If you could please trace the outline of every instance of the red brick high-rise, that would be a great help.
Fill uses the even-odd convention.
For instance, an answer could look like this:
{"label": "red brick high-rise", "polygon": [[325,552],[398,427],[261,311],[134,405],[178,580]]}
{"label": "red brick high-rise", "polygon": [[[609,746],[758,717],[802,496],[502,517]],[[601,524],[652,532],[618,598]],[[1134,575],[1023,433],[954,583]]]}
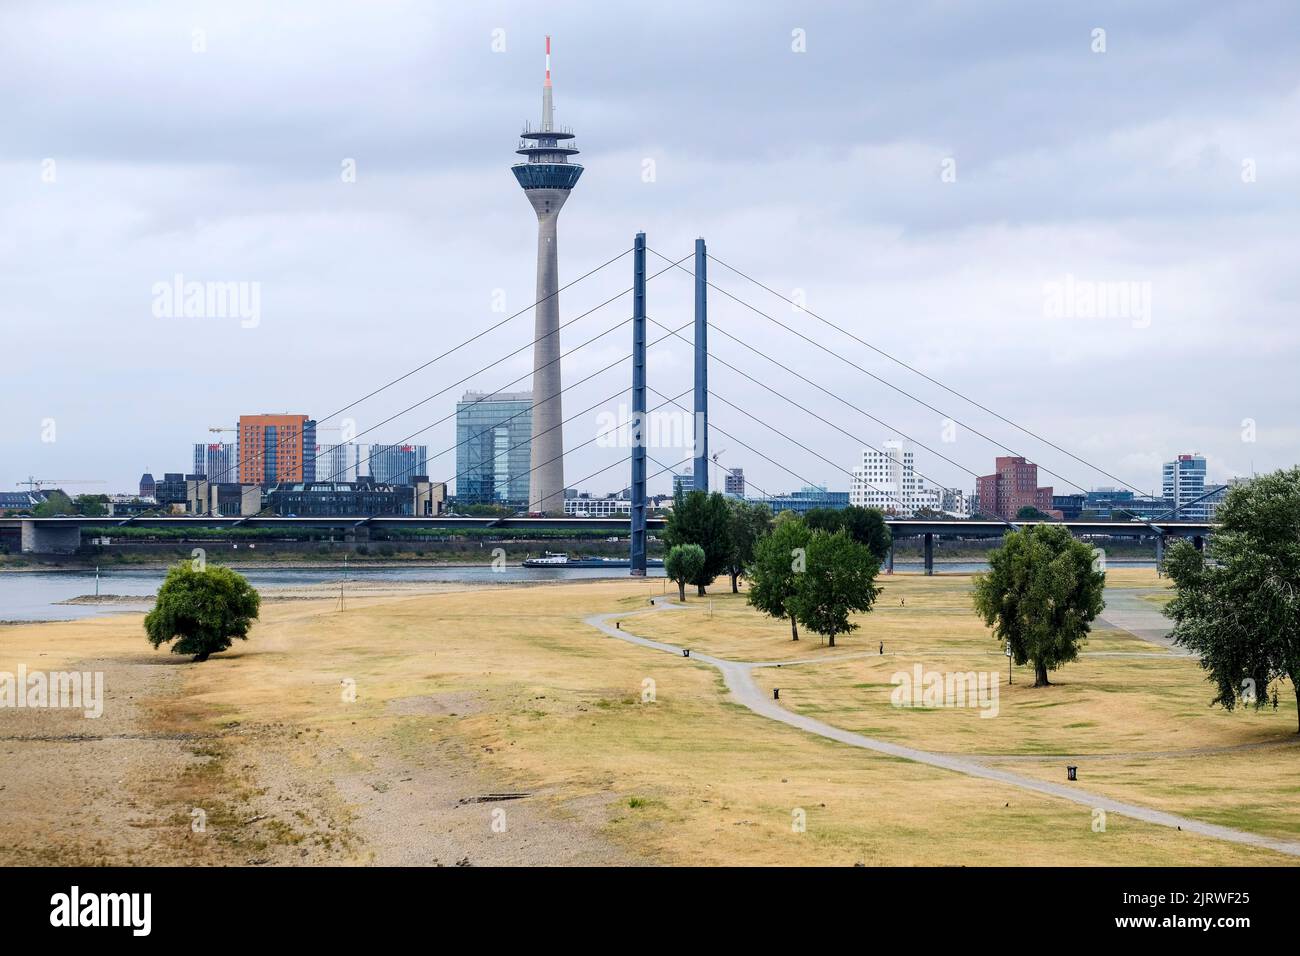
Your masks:
{"label": "red brick high-rise", "polygon": [[1052,510],[1053,488],[1038,486],[1038,466],[1022,457],[996,457],[994,474],[977,478],[977,490],[981,511],[1008,520],[1014,520],[1020,509],[1026,506],[1031,506],[1052,517],[1061,518],[1061,512]]}
{"label": "red brick high-rise", "polygon": [[271,484],[277,482],[310,482],[315,480],[316,423],[305,415],[277,414],[241,415],[239,420],[238,465],[239,482],[243,484]]}

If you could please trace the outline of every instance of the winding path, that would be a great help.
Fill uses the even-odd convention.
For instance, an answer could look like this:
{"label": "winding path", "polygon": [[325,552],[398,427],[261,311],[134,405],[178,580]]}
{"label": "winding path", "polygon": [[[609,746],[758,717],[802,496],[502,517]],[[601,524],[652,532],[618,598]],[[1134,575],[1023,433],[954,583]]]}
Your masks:
{"label": "winding path", "polygon": [[[753,679],[752,672],[755,667],[768,666],[759,662],[739,662],[692,652],[689,659],[718,668],[735,700],[759,715],[819,736],[853,746],[975,777],[1001,783],[1146,822],[1236,843],[1268,849],[1300,858],[1300,842],[1288,841],[1204,822],[1125,802],[1070,786],[1051,783],[987,765],[969,757],[921,750],[851,732],[787,710],[764,695]],[[639,646],[682,657],[685,649],[679,646],[642,637],[612,625],[609,621],[647,614],[689,609],[669,603],[666,597],[652,598],[653,607],[644,611],[606,613],[585,618],[585,622],[608,636]]]}

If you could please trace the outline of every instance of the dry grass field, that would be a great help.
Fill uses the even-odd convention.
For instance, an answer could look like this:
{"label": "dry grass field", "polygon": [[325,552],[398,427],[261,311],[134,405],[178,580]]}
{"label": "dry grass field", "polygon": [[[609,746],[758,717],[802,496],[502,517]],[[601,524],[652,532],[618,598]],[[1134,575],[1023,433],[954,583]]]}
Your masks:
{"label": "dry grass field", "polygon": [[[613,581],[354,600],[340,613],[332,600],[268,602],[249,640],[199,666],[147,646],[138,613],[70,623],[0,627],[0,670],[88,668],[106,673],[105,716],[94,721],[62,711],[0,711],[0,863],[800,864],[1289,864],[1292,858],[1112,816],[1105,833],[1093,833],[1087,807],[834,743],[760,717],[731,701],[712,667],[610,640],[582,622],[593,613],[642,610],[662,581]],[[1109,753],[1266,743],[1292,736],[1295,714],[1228,715],[1210,709],[1199,669],[1188,659],[1086,658],[1059,673],[1060,686],[1030,694],[1025,674],[1002,696],[997,720],[951,711],[897,711],[888,702],[889,672],[915,662],[1005,672],[1005,661],[969,609],[964,576],[889,578],[880,607],[833,651],[810,635],[792,649],[787,624],[760,617],[727,594],[687,601],[695,610],[628,617],[626,627],[731,658],[775,661],[886,650],[886,656],[760,670],[760,681],[780,683],[783,703],[835,724],[937,750],[998,754]],[[1229,825],[1292,834],[1300,802],[1292,769],[1300,752],[1285,744],[1227,756],[1081,762],[1090,787]],[[1088,650],[1153,650],[1127,634],[1101,630]],[[1016,769],[1059,777],[1059,765],[1027,761]],[[207,815],[204,833],[191,829],[196,808]],[[791,826],[802,812],[806,833]]]}

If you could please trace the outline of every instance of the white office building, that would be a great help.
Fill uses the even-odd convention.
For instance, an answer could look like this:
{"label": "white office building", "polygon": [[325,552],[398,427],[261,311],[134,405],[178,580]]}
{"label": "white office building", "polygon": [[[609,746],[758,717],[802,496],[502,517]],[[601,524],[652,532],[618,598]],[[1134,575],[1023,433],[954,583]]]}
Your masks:
{"label": "white office building", "polygon": [[566,497],[564,501],[564,512],[566,516],[598,518],[625,516],[630,516],[632,503],[629,497],[611,496],[598,498],[585,494],[580,494],[576,497]]}
{"label": "white office building", "polygon": [[850,505],[875,508],[902,517],[909,516],[921,508],[940,509],[942,502],[941,489],[929,487],[914,471],[914,454],[902,440],[891,439],[882,443],[879,449],[864,449],[861,464],[854,469],[850,490]]}

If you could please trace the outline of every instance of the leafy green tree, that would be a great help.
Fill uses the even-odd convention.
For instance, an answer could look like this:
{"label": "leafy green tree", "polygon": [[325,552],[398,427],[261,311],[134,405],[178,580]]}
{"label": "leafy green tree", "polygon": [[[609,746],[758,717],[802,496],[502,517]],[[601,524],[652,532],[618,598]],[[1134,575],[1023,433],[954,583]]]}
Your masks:
{"label": "leafy green tree", "polygon": [[767,505],[755,502],[747,502],[741,499],[727,498],[731,521],[731,549],[726,570],[731,580],[732,593],[738,593],[738,579],[753,560],[755,547],[760,539],[770,532],[773,518],[770,509]]}
{"label": "leafy green tree", "polygon": [[53,517],[73,514],[75,510],[72,502],[66,494],[58,490],[54,490],[47,493],[44,501],[35,506],[32,513],[36,517]]}
{"label": "leafy green tree", "polygon": [[679,491],[675,499],[673,512],[668,518],[663,537],[668,547],[684,544],[697,544],[704,550],[706,558],[704,566],[697,577],[690,582],[696,585],[699,595],[704,595],[709,584],[727,569],[731,554],[731,514],[725,497],[717,491],[711,494],[698,490]]}
{"label": "leafy green tree", "polygon": [[1201,666],[1218,689],[1213,702],[1231,711],[1238,702],[1262,707],[1274,682],[1289,678],[1300,710],[1300,467],[1267,474],[1230,490],[1215,514],[1221,525],[1208,541],[1209,561],[1187,541],[1176,542],[1165,554],[1165,567],[1178,591],[1164,612],[1176,622],[1172,634],[1176,643],[1199,653]]}
{"label": "leafy green tree", "polygon": [[1050,515],[1031,505],[1025,505],[1018,510],[1016,516],[1016,521],[1048,521],[1052,520]]}
{"label": "leafy green tree", "polygon": [[180,654],[192,654],[196,662],[206,661],[210,654],[228,650],[233,638],[246,639],[253,620],[258,618],[260,607],[260,596],[244,577],[227,568],[216,566],[197,571],[190,562],[183,562],[170,570],[159,591],[154,609],[145,618],[144,625],[149,642],[156,648],[163,643],[175,640],[170,651]]}
{"label": "leafy green tree", "polygon": [[757,542],[753,560],[747,570],[748,581],[747,602],[760,611],[775,618],[790,618],[792,640],[799,640],[797,621],[792,602],[807,567],[807,549],[812,533],[803,522],[797,519],[778,521],[772,531]]}
{"label": "leafy green tree", "polygon": [[1020,665],[1032,660],[1035,670],[1035,687],[1049,686],[1048,672],[1076,659],[1093,621],[1104,607],[1104,573],[1094,569],[1094,551],[1090,546],[1073,538],[1068,529],[1060,525],[1039,524],[1005,534],[1002,546],[989,552],[989,571],[975,577],[974,607],[977,613],[1010,648],[1015,662]]}
{"label": "leafy green tree", "polygon": [[831,533],[843,529],[854,541],[867,546],[878,562],[884,562],[891,546],[892,537],[883,512],[879,509],[856,506],[848,506],[842,509],[819,508],[810,510],[804,519],[810,529]]}
{"label": "leafy green tree", "polygon": [[107,495],[84,494],[76,497],[74,505],[77,514],[91,517],[108,515],[108,499]]}
{"label": "leafy green tree", "polygon": [[461,514],[469,516],[486,517],[507,517],[515,514],[516,510],[506,505],[486,502],[477,502],[459,506],[457,510]]}
{"label": "leafy green tree", "polygon": [[703,548],[695,544],[683,544],[672,547],[665,556],[664,565],[667,577],[677,583],[679,588],[679,600],[686,601],[685,588],[686,584],[694,581],[699,577],[706,562],[706,556]]}
{"label": "leafy green tree", "polygon": [[829,646],[834,647],[836,636],[856,630],[859,626],[848,618],[852,612],[870,612],[879,592],[874,582],[880,568],[880,562],[866,545],[857,542],[844,530],[833,533],[813,532],[807,546],[807,569],[800,577],[792,602],[795,618],[809,630],[828,637]]}

